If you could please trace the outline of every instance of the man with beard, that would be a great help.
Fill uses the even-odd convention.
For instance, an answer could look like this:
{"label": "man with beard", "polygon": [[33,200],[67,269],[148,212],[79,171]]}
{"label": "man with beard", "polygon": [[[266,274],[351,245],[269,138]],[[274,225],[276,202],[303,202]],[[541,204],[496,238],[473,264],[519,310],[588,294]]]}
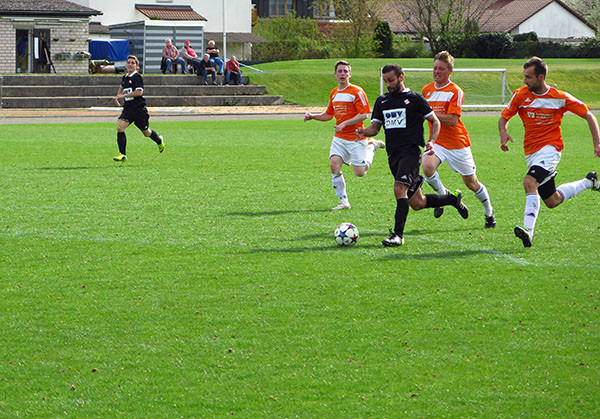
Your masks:
{"label": "man with beard", "polygon": [[[440,122],[426,100],[420,95],[412,91],[404,86],[404,74],[402,68],[394,63],[383,67],[382,74],[388,93],[379,97],[375,104],[371,119],[371,125],[367,128],[357,128],[356,137],[373,137],[384,127],[389,166],[394,179],[394,194],[396,199],[395,224],[390,236],[382,241],[383,246],[401,246],[404,242],[404,232],[409,206],[415,210],[453,205],[464,219],[468,218],[468,209],[462,202],[462,193],[459,191],[442,195],[432,194],[423,195],[421,188],[424,179],[419,173],[421,161],[421,147],[425,147],[425,152],[430,152],[440,131]],[[426,118],[432,125],[428,141],[425,145],[423,123]]]}
{"label": "man with beard", "polygon": [[564,145],[561,135],[561,124],[564,113],[569,111],[587,120],[592,137],[595,156],[600,157],[600,136],[598,123],[588,106],[569,94],[547,85],[545,81],[548,68],[546,63],[538,57],[533,57],[523,65],[524,86],[516,90],[507,106],[503,111],[498,123],[502,151],[508,151],[507,142],[514,142],[507,130],[509,119],[518,113],[524,125],[524,149],[528,170],[523,182],[526,198],[523,227],[518,226],[514,227],[514,233],[522,242],[525,247],[531,247],[534,230],[539,211],[540,197],[548,208],[552,208],[588,189],[600,190],[600,182],[595,172],[589,172],[585,178],[556,187],[554,179]]}

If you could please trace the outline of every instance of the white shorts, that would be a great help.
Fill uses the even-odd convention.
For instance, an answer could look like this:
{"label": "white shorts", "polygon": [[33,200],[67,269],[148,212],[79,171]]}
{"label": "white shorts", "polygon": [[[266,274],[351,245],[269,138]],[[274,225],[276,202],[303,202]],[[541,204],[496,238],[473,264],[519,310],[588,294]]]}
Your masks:
{"label": "white shorts", "polygon": [[330,158],[333,156],[340,156],[345,164],[359,167],[367,165],[366,160],[366,151],[368,143],[367,138],[359,141],[347,141],[334,136],[332,142],[330,150]]}
{"label": "white shorts", "polygon": [[451,170],[460,174],[463,176],[470,176],[476,173],[476,166],[472,155],[471,148],[467,147],[458,149],[447,149],[444,147],[434,143],[434,154],[440,159],[441,163],[446,161]]}
{"label": "white shorts", "polygon": [[551,145],[547,145],[542,148],[536,152],[525,156],[527,164],[527,168],[529,169],[533,166],[537,166],[541,167],[551,173],[555,172],[556,169],[561,158],[561,152],[557,151],[555,147]]}

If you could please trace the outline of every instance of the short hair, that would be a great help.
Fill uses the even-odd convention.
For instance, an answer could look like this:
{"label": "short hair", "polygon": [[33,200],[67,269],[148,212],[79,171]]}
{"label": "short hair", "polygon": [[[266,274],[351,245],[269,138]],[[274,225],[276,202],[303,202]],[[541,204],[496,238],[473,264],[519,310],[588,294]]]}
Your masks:
{"label": "short hair", "polygon": [[347,61],[341,60],[337,62],[336,63],[334,68],[334,72],[336,72],[338,67],[338,66],[343,65],[349,66],[348,67],[350,70],[351,68],[350,64]]}
{"label": "short hair", "polygon": [[210,54],[206,53],[205,52],[204,57],[209,57],[210,59]]}
{"label": "short hair", "polygon": [[381,72],[382,74],[392,72],[394,72],[397,77],[404,74],[402,67],[397,64],[388,64],[383,67]]}
{"label": "short hair", "polygon": [[208,44],[213,43],[214,45],[215,41],[214,40],[210,40],[209,39]]}
{"label": "short hair", "polygon": [[135,64],[139,66],[139,59],[134,55],[129,55],[128,54],[126,62],[127,61],[130,59],[132,59],[137,63]]}
{"label": "short hair", "polygon": [[534,56],[528,60],[523,66],[524,69],[526,69],[533,66],[534,68],[534,72],[536,77],[542,74],[546,76],[548,69],[548,67],[546,63],[540,58],[536,56]]}
{"label": "short hair", "polygon": [[437,53],[434,58],[434,61],[441,61],[445,63],[449,68],[451,70],[453,70],[454,64],[454,58],[448,51],[444,50]]}

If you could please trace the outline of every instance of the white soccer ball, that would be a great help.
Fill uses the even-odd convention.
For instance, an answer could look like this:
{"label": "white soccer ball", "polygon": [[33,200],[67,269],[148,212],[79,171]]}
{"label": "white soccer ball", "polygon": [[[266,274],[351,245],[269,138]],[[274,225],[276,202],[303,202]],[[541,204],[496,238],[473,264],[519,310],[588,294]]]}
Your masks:
{"label": "white soccer ball", "polygon": [[357,227],[351,223],[342,223],[336,228],[334,232],[334,236],[336,243],[340,246],[351,246],[355,245],[359,237],[359,232]]}

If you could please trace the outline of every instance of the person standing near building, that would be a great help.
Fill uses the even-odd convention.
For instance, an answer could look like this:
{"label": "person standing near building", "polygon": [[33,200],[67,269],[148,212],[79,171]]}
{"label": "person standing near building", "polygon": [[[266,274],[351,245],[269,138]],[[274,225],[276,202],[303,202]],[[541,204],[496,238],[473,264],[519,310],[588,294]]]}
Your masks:
{"label": "person standing near building", "polygon": [[[423,178],[419,173],[421,161],[421,147],[425,147],[425,153],[432,151],[440,130],[441,123],[426,100],[420,95],[405,87],[403,69],[395,64],[388,64],[382,68],[382,76],[389,93],[379,97],[375,102],[370,126],[366,128],[359,127],[356,131],[356,137],[374,137],[384,126],[389,167],[394,178],[394,194],[396,199],[395,222],[393,231],[390,231],[390,237],[383,240],[382,245],[392,247],[401,246],[404,242],[404,230],[409,208],[416,210],[453,205],[464,219],[468,218],[468,209],[462,202],[462,193],[458,191],[453,193],[423,195],[421,189]],[[432,124],[428,142],[424,143],[424,132],[423,123],[426,118]]]}
{"label": "person standing near building", "polygon": [[114,99],[118,107],[121,106],[120,100],[124,99],[122,114],[118,117],[117,136],[117,142],[120,154],[113,159],[124,163],[127,159],[126,148],[127,139],[126,141],[125,129],[132,123],[147,137],[149,137],[158,145],[158,149],[161,154],[165,148],[163,137],[158,135],[156,131],[149,129],[149,115],[143,95],[143,89],[144,85],[142,76],[138,73],[139,61],[136,56],[128,55],[126,63],[127,74],[122,77],[122,82]]}
{"label": "person standing near building", "polygon": [[588,189],[600,191],[600,182],[595,172],[589,172],[585,178],[555,187],[556,168],[561,159],[561,152],[564,147],[561,132],[561,124],[564,113],[569,111],[583,118],[587,121],[592,138],[595,156],[600,157],[600,132],[597,120],[587,105],[567,93],[547,85],[546,78],[548,67],[544,61],[537,57],[532,57],[523,66],[524,86],[515,91],[510,101],[502,113],[498,123],[501,150],[508,151],[508,142],[514,142],[507,130],[509,120],[518,113],[524,126],[524,150],[528,171],[523,181],[526,197],[523,226],[514,226],[514,233],[522,242],[524,247],[531,247],[540,205],[540,196],[547,208],[554,208],[569,199]]}
{"label": "person standing near building", "polygon": [[338,61],[334,68],[334,73],[338,86],[331,91],[328,107],[324,112],[317,114],[307,112],[304,117],[305,122],[310,120],[329,121],[335,117],[336,121],[335,132],[330,149],[330,166],[332,177],[332,183],[336,194],[340,201],[332,210],[341,210],[351,208],[346,191],[346,183],[342,171],[342,164],[352,165],[356,176],[361,177],[365,175],[372,164],[375,149],[386,146],[382,141],[374,140],[370,143],[366,137],[356,138],[355,132],[358,127],[364,128],[363,121],[368,118],[370,111],[367,95],[361,87],[350,83],[351,73],[351,65],[345,61]]}
{"label": "person standing near building", "polygon": [[[440,133],[431,152],[425,154],[423,158],[422,167],[426,182],[439,194],[447,193],[437,170],[443,162],[447,162],[451,170],[460,174],[465,185],[473,192],[475,197],[482,203],[484,209],[485,223],[485,228],[494,228],[496,224],[493,207],[486,187],[477,179],[476,168],[471,149],[471,144],[468,132],[460,118],[464,99],[464,93],[461,88],[450,80],[454,64],[454,57],[447,51],[440,51],[434,58],[433,76],[434,82],[425,85],[422,90],[422,94],[427,100],[441,123]],[[443,214],[443,207],[434,208],[434,215],[437,219]]]}

